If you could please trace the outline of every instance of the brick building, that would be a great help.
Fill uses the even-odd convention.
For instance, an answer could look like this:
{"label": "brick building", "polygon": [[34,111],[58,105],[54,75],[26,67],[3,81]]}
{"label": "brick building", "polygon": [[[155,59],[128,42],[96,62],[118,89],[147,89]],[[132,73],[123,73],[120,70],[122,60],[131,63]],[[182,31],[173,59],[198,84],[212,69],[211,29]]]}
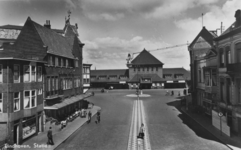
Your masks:
{"label": "brick building", "polygon": [[83,67],[82,60],[82,49],[84,45],[78,38],[77,25],[70,25],[70,18],[67,19],[63,30],[51,29],[50,21],[48,19],[45,25],[43,26],[33,21],[28,17],[23,27],[19,26],[8,25],[0,27],[0,101],[0,138],[1,144],[7,142],[11,144],[15,143],[19,144],[24,140],[37,133],[43,131],[44,127],[45,115],[47,118],[51,117],[60,121],[72,113],[77,109],[85,107],[87,102],[83,99],[90,95],[83,95],[82,76]]}
{"label": "brick building", "polygon": [[93,64],[88,64],[84,63],[83,66],[83,93],[85,93],[90,87],[90,69],[92,65]]}

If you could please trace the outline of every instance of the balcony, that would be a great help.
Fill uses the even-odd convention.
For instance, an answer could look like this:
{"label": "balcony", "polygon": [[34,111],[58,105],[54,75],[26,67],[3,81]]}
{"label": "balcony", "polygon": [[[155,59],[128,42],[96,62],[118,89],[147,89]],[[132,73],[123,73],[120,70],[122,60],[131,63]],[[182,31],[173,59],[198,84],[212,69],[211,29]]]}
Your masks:
{"label": "balcony", "polygon": [[210,93],[217,93],[217,86],[207,86],[206,84],[205,88],[205,92]]}
{"label": "balcony", "polygon": [[241,73],[241,68],[240,70],[241,66],[241,63],[235,63],[233,64],[227,64],[227,72],[234,73]]}

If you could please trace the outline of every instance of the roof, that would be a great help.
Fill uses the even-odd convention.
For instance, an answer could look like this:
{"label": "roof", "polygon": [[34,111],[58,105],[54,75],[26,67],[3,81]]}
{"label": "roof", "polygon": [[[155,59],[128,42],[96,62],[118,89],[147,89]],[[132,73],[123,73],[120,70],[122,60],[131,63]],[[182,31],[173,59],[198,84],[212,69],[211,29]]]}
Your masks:
{"label": "roof", "polygon": [[199,33],[191,43],[189,46],[189,47],[193,47],[193,46],[196,42],[200,36],[207,42],[212,46],[213,46],[213,41],[215,37],[216,39],[217,35],[212,32],[214,31],[208,31],[204,26],[201,31]]}
{"label": "roof", "polygon": [[138,65],[162,65],[164,64],[160,61],[146,50],[144,49],[135,59],[131,61],[131,64]]}
{"label": "roof", "polygon": [[53,54],[61,56],[70,58],[74,58],[74,55],[72,53],[72,47],[67,38],[48,28],[44,27],[37,23],[31,20],[31,21],[36,29],[45,46],[49,47],[47,52]]}
{"label": "roof", "polygon": [[157,82],[164,81],[164,79],[160,77],[156,74],[137,74],[128,82],[139,82],[141,78],[151,78],[152,82]]}
{"label": "roof", "polygon": [[100,76],[107,75],[105,76],[115,75],[119,75],[117,76],[123,75],[128,76],[128,74],[129,70],[127,69],[115,69],[111,70],[91,70],[91,73],[90,71],[91,76]]}
{"label": "roof", "polygon": [[163,75],[166,74],[183,74],[184,76],[184,78],[190,79],[190,72],[188,71],[184,68],[163,68]]}
{"label": "roof", "polygon": [[9,29],[22,30],[23,26],[11,25],[7,24],[9,25],[6,25],[0,26],[0,29]]}
{"label": "roof", "polygon": [[92,64],[83,63],[83,66],[92,66]]}

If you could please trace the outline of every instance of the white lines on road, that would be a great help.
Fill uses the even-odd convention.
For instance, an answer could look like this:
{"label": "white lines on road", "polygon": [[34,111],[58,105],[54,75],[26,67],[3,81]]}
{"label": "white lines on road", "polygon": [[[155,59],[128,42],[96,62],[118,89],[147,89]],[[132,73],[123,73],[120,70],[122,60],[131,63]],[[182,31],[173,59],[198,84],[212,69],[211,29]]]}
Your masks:
{"label": "white lines on road", "polygon": [[[151,150],[151,147],[149,139],[148,127],[146,122],[145,113],[142,100],[135,100],[133,103],[133,108],[131,124],[130,131],[129,135],[128,146],[127,150]],[[144,124],[145,128],[144,132],[145,136],[144,135],[144,140],[137,139],[138,133],[139,135],[139,130],[141,126],[142,122]]]}

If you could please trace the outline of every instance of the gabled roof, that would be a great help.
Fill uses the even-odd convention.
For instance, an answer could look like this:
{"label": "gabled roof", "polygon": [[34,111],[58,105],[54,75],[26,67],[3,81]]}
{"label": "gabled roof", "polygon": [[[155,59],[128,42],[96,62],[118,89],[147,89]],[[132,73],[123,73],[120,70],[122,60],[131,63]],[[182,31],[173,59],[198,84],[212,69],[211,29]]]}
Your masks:
{"label": "gabled roof", "polygon": [[74,56],[72,53],[72,47],[71,45],[66,38],[60,35],[56,32],[48,28],[44,27],[39,24],[35,22],[30,19],[26,20],[29,21],[31,21],[39,35],[41,39],[45,46],[47,46],[47,52],[53,54],[61,56],[70,58],[74,58]]}
{"label": "gabled roof", "polygon": [[217,56],[217,53],[215,49],[209,49],[206,53],[205,57],[204,58],[214,57]]}
{"label": "gabled roof", "polygon": [[162,65],[164,64],[160,61],[146,50],[144,49],[135,59],[131,61],[131,64],[136,65]]}
{"label": "gabled roof", "polygon": [[215,35],[214,32],[210,31],[208,31],[204,26],[201,31],[199,33],[191,43],[189,46],[190,48],[193,47],[196,42],[199,38],[200,36],[207,42],[212,46],[213,46],[213,39],[217,37],[216,33]]}
{"label": "gabled roof", "polygon": [[91,76],[100,76],[107,75],[105,76],[113,75],[117,75],[118,76],[123,75],[128,76],[129,70],[127,69],[115,69],[111,70],[91,70],[90,72]]}

